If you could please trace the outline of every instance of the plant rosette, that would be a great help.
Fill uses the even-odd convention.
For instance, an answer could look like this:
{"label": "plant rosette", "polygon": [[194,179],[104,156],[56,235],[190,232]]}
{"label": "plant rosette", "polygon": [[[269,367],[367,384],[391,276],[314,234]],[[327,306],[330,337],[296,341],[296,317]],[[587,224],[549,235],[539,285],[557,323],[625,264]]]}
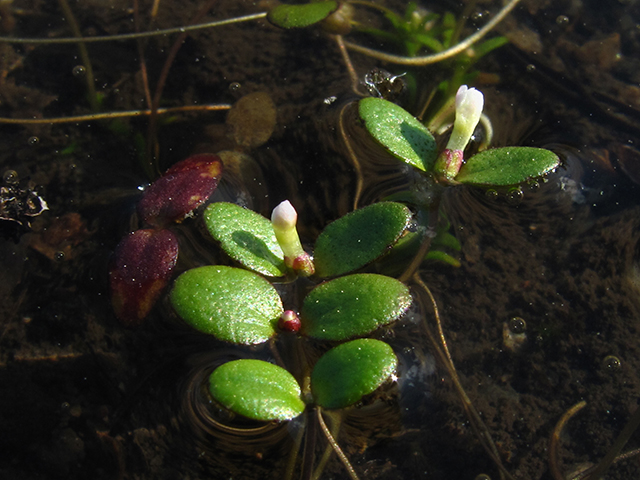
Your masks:
{"label": "plant rosette", "polygon": [[[343,343],[323,355],[314,367],[311,376],[311,403],[327,409],[347,407],[375,390],[392,376],[397,365],[397,359],[390,346],[378,340],[363,338],[380,328],[398,320],[410,307],[413,298],[407,286],[394,278],[372,273],[353,273],[386,254],[398,241],[408,228],[413,215],[406,206],[393,202],[381,202],[355,211],[329,224],[316,240],[313,263],[316,277],[327,280],[312,288],[303,301],[299,317],[294,310],[285,310],[277,290],[267,278],[282,279],[294,266],[285,258],[304,254],[295,230],[297,217],[288,201],[276,208],[271,220],[231,203],[220,202],[208,205],[204,217],[207,228],[231,259],[244,268],[220,265],[204,266],[186,271],[177,278],[170,294],[170,301],[177,314],[190,326],[223,341],[243,345],[254,345],[266,342],[280,332],[296,332],[306,337]],[[246,359],[223,364],[210,375],[209,389],[214,399],[233,412],[257,420],[287,420],[301,414],[305,404],[298,383],[286,369],[263,361]]]}
{"label": "plant rosette", "polygon": [[456,95],[456,115],[452,132],[448,145],[442,152],[438,152],[435,139],[429,130],[408,112],[397,105],[384,99],[371,97],[360,100],[358,106],[360,116],[367,131],[379,144],[393,156],[425,173],[433,175],[440,184],[447,185],[457,185],[462,184],[483,187],[506,187],[515,186],[551,172],[560,165],[560,159],[555,153],[543,148],[509,146],[484,150],[469,158],[464,158],[464,150],[471,138],[481,116],[484,102],[482,93],[463,84]]}

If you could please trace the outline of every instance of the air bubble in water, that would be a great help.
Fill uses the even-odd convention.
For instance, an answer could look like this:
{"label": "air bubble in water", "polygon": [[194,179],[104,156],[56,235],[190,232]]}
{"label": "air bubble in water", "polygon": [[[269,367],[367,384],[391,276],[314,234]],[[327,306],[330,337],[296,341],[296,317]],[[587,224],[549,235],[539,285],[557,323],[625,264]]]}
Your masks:
{"label": "air bubble in water", "polygon": [[608,369],[612,370],[620,368],[621,364],[621,362],[618,357],[611,355],[609,355],[604,358],[603,363],[604,367]]}
{"label": "air bubble in water", "polygon": [[84,66],[82,65],[78,65],[74,67],[73,66],[72,73],[75,77],[81,77],[85,75],[86,74],[86,70]]}
{"label": "air bubble in water", "polygon": [[3,182],[8,185],[14,185],[18,183],[19,183],[19,178],[18,173],[14,170],[8,170],[4,172],[3,177]]}
{"label": "air bubble in water", "polygon": [[512,189],[506,194],[507,203],[511,205],[519,205],[522,201],[524,194],[521,188],[519,187],[517,188]]}
{"label": "air bubble in water", "polygon": [[485,192],[485,195],[488,199],[492,200],[496,200],[497,199],[499,195],[497,191],[492,189],[490,189]]}

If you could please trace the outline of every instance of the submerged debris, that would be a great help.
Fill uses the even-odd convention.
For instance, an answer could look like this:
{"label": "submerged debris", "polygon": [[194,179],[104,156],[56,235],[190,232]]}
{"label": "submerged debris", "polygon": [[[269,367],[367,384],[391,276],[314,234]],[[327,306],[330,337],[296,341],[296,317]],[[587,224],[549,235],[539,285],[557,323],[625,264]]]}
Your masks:
{"label": "submerged debris", "polygon": [[0,188],[0,219],[16,223],[22,227],[30,228],[30,218],[37,216],[49,208],[46,201],[40,196],[36,190],[35,184],[27,179],[21,182],[17,173],[13,170],[9,170],[4,173],[1,187]]}

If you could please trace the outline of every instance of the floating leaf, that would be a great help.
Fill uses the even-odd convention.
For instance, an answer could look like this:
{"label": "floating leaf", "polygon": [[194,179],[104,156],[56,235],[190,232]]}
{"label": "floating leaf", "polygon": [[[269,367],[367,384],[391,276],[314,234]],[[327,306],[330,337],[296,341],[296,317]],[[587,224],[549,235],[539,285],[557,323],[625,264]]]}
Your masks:
{"label": "floating leaf", "polygon": [[343,408],[358,402],[363,396],[373,392],[393,374],[397,367],[397,358],[389,345],[381,341],[373,339],[360,339],[345,343],[334,348],[321,357],[314,367],[311,377],[311,389],[314,400],[320,406],[330,409]]}
{"label": "floating leaf", "polygon": [[302,400],[300,386],[292,375],[286,370],[280,367],[264,361],[251,359],[241,359],[226,363],[214,370],[209,379],[209,389],[213,398],[225,407],[236,413],[255,420],[266,421],[278,420],[283,421],[293,419],[304,411],[305,405]]}
{"label": "floating leaf", "polygon": [[178,241],[174,234],[168,230],[143,229],[131,233],[119,243],[114,254],[114,259],[109,272],[112,304],[116,315],[120,321],[129,326],[138,325],[148,314],[166,285],[176,264],[178,256]]}
{"label": "floating leaf", "polygon": [[505,147],[482,151],[466,161],[455,178],[456,182],[472,185],[483,186],[506,186],[515,185],[545,174],[556,168],[560,163],[559,157],[554,153],[545,149],[529,147]]}
{"label": "floating leaf", "polygon": [[204,333],[210,334],[221,340],[239,344],[257,344],[267,341],[274,333],[279,318],[283,311],[281,300],[275,288],[263,278],[247,270],[224,266],[204,266],[187,271],[178,277],[170,296],[171,303],[179,316],[196,329]]}
{"label": "floating leaf", "polygon": [[183,220],[187,214],[205,202],[215,190],[222,172],[222,163],[219,157],[213,154],[199,154],[190,157],[174,165],[161,177],[148,187],[138,205],[138,212],[144,223],[156,226],[161,226],[168,222],[179,221]]}
{"label": "floating leaf", "polygon": [[223,249],[229,256],[251,270],[264,275],[276,277],[285,275],[286,268],[282,251],[276,239],[272,225],[270,221],[257,213],[234,204],[223,202],[210,204],[205,211],[204,217],[206,226],[213,237],[220,242]]}
{"label": "floating leaf", "polygon": [[316,273],[321,277],[336,276],[355,270],[369,263],[387,252],[399,238],[407,227],[412,215],[409,209],[402,204],[391,202],[380,202],[352,212],[328,225],[317,239],[314,252],[315,258]]}
{"label": "floating leaf", "polygon": [[393,278],[376,274],[354,274],[332,280],[316,287],[305,298],[301,314],[303,325],[302,332],[308,336],[328,340],[344,340],[352,337],[366,335],[378,328],[396,320],[408,309],[412,302],[412,298],[408,288],[401,282]]}
{"label": "floating leaf", "polygon": [[359,113],[369,133],[394,156],[408,164],[423,171],[431,171],[437,155],[437,147],[434,137],[425,126],[405,110],[395,104],[383,99],[370,97],[359,101]]}
{"label": "floating leaf", "polygon": [[326,18],[338,8],[338,3],[335,1],[322,1],[318,2],[314,2],[298,5],[292,5],[282,4],[273,8],[268,12],[267,19],[274,25],[283,28],[303,28],[319,22]]}
{"label": "floating leaf", "polygon": [[268,141],[274,130],[276,123],[276,108],[270,96],[264,92],[256,92],[247,95],[238,100],[230,109],[227,116],[226,123],[231,137],[237,145],[250,149],[258,147]]}

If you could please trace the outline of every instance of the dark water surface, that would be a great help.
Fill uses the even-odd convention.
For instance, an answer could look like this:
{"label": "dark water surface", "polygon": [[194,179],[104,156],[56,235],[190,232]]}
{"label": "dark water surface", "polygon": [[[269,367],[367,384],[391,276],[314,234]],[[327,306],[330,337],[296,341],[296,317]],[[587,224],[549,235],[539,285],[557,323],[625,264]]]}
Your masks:
{"label": "dark water surface", "polygon": [[[476,84],[484,93],[497,145],[534,145],[552,149],[563,158],[563,166],[536,185],[525,185],[522,198],[465,188],[449,189],[444,200],[445,212],[462,247],[457,268],[438,263],[425,264],[419,274],[433,292],[460,381],[488,429],[505,469],[517,479],[553,479],[549,464],[550,436],[564,412],[582,400],[587,405],[566,424],[559,439],[557,467],[567,475],[599,462],[635,410],[640,392],[640,209],[637,183],[640,179],[640,12],[636,1],[525,1],[497,29],[512,42],[479,63]],[[293,443],[305,433],[314,439],[317,462],[327,444],[308,414],[284,424],[260,424],[233,417],[212,405],[204,388],[209,371],[227,360],[246,357],[274,359],[269,346],[236,348],[199,335],[177,321],[164,298],[141,327],[124,328],[111,311],[107,274],[110,255],[124,234],[139,227],[134,206],[149,181],[145,165],[146,118],[39,125],[1,124],[0,131],[1,172],[15,171],[22,191],[38,191],[51,209],[30,219],[31,228],[2,220],[0,247],[0,479],[216,479],[283,478]],[[252,92],[267,92],[277,108],[276,128],[268,143],[245,152],[251,157],[225,177],[213,199],[237,202],[266,215],[281,201],[289,198],[299,210],[302,240],[310,244],[324,225],[353,209],[358,175],[340,133],[340,111],[356,97],[335,40],[318,29],[284,32],[261,20],[188,35],[172,64],[160,106],[230,104]],[[407,317],[376,336],[390,343],[401,361],[397,381],[342,414],[339,441],[361,479],[500,479],[499,471],[480,444],[447,371],[432,352],[421,322],[434,326],[433,310],[422,291],[412,284],[415,303]],[[76,44],[33,45],[1,43],[0,117],[24,119],[90,114],[84,62]],[[147,109],[139,52],[143,51],[152,94],[176,35],[136,41],[87,44],[102,112]],[[161,171],[195,152],[217,152],[237,147],[225,132],[225,111],[181,113],[158,121],[158,163]],[[359,207],[414,185],[415,174],[373,146],[347,106],[341,119],[359,162],[364,184]],[[73,37],[58,1],[15,0],[0,9],[2,35],[17,37]],[[126,2],[73,2],[70,6],[84,36],[135,32],[134,3]],[[174,229],[180,240],[179,272],[200,265],[226,262],[195,216]],[[359,78],[375,66],[406,75],[417,87],[404,101],[412,113],[448,73],[442,65],[408,69],[351,54]],[[161,0],[156,20],[150,20],[151,2],[138,2],[140,31],[188,24],[196,15],[201,3]],[[263,11],[267,3],[230,1],[213,2],[206,19],[221,19]],[[617,462],[606,478],[623,480],[640,477],[638,457]],[[321,478],[348,478],[343,465],[332,455]],[[285,338],[276,346],[292,364],[303,355]],[[472,8],[475,23],[497,10],[497,1]],[[463,10],[459,2],[442,1],[427,5],[438,12]],[[623,451],[640,447],[637,433]],[[4,199],[16,176],[6,176]],[[364,7],[365,20],[375,22],[376,15]],[[325,348],[309,343],[310,356]],[[371,37],[353,35],[348,38],[363,42]],[[389,5],[403,12],[404,1]]]}

